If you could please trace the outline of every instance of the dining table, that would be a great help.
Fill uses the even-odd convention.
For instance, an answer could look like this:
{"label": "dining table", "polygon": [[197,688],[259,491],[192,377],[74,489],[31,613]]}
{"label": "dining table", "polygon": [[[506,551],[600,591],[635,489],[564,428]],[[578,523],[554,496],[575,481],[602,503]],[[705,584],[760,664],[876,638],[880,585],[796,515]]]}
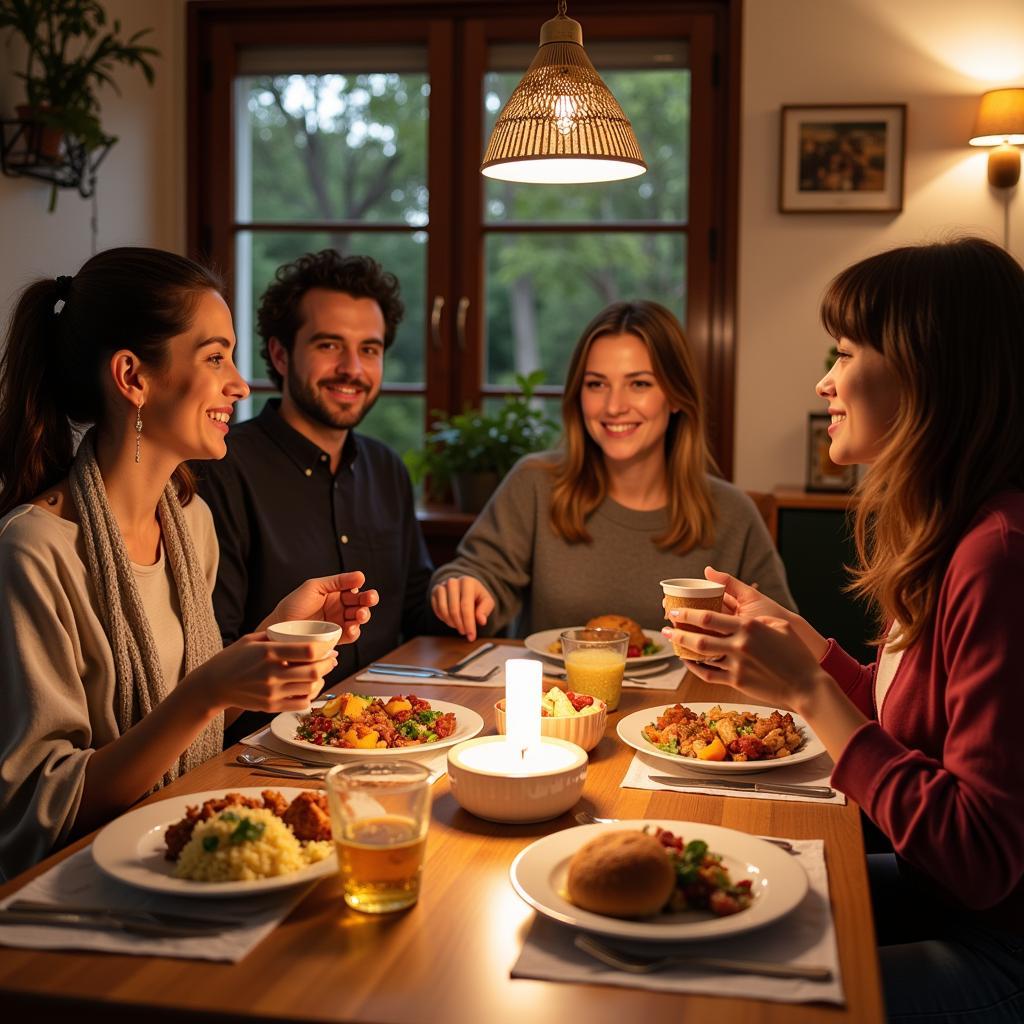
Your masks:
{"label": "dining table", "polygon": [[[435,783],[421,895],[408,911],[385,915],[363,914],[345,906],[340,878],[332,874],[315,885],[280,925],[238,963],[74,950],[38,950],[0,946],[0,1001],[8,1020],[131,1021],[341,1021],[403,1024],[583,1022],[597,1024],[627,1021],[798,1024],[884,1021],[884,1014],[859,808],[852,802],[823,804],[622,788],[621,781],[635,753],[616,735],[616,722],[633,711],[680,701],[737,701],[736,692],[686,675],[674,692],[626,688],[599,744],[592,750],[581,800],[571,811],[547,822],[503,825],[470,815],[457,804],[446,776]],[[823,840],[845,1005],[775,1002],[749,997],[735,979],[722,975],[721,995],[674,994],[608,985],[512,978],[510,974],[535,915],[510,884],[510,865],[517,854],[540,837],[575,826],[574,812],[582,810],[609,818],[693,821],[767,836]],[[235,745],[139,803],[204,791],[276,785],[235,760],[242,747]],[[494,703],[504,695],[502,689],[416,679],[400,691],[471,707],[484,718],[484,734],[495,732]],[[439,667],[453,664],[474,646],[455,637],[417,637],[394,650],[384,661]],[[95,834],[80,839],[0,887],[0,899],[94,840]],[[352,679],[332,688],[366,692],[367,684]],[[518,657],[517,641],[499,639]],[[773,928],[764,928],[764,943],[771,943]],[[400,692],[393,683],[379,692]]]}

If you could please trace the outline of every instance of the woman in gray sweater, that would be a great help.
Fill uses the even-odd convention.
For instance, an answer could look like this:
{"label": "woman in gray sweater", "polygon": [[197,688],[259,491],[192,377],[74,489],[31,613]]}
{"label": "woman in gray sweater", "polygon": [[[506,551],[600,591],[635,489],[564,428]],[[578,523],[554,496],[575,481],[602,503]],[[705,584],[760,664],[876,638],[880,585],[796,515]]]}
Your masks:
{"label": "woman in gray sweater", "polygon": [[560,451],[524,458],[513,468],[461,543],[456,560],[438,569],[431,580],[431,600],[436,615],[471,640],[479,633],[496,633],[520,617],[518,632],[579,625],[600,614],[625,614],[645,628],[658,629],[663,623],[659,579],[703,577],[708,564],[751,581],[787,608],[794,608],[780,560],[761,517],[747,494],[710,473],[714,466],[706,442],[703,405],[695,365],[680,324],[669,310],[652,301],[614,303],[597,315],[585,329],[571,357],[563,400],[563,441]]}

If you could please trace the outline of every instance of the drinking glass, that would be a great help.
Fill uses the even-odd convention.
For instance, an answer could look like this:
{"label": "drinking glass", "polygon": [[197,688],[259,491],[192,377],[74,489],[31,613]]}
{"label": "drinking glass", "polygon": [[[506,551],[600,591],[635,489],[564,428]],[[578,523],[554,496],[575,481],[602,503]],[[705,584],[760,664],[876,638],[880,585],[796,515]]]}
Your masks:
{"label": "drinking glass", "polygon": [[572,690],[604,700],[610,712],[617,708],[620,698],[628,646],[629,634],[622,630],[603,628],[585,627],[565,630],[560,635],[568,682]]}
{"label": "drinking glass", "polygon": [[333,835],[346,905],[358,911],[377,914],[406,909],[418,900],[430,814],[431,795],[428,768],[413,761],[391,760],[338,765],[328,771],[326,780]]}

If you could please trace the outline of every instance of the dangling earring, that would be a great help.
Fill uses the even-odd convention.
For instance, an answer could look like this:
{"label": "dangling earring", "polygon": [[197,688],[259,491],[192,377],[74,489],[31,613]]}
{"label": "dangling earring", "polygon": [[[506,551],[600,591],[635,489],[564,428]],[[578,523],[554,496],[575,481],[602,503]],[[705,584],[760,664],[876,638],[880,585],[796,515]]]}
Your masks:
{"label": "dangling earring", "polygon": [[141,441],[142,425],[141,414],[142,402],[139,402],[137,409],[137,418],[135,424],[136,438],[135,463],[139,464],[141,460]]}

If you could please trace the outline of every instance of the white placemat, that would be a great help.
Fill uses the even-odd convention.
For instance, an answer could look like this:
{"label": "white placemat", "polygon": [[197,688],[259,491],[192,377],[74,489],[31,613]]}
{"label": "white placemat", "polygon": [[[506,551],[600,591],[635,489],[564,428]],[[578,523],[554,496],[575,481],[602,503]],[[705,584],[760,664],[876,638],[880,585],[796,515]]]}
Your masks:
{"label": "white placemat", "polygon": [[0,903],[4,907],[17,900],[32,900],[60,906],[75,904],[127,910],[153,910],[199,918],[207,917],[237,921],[237,925],[222,932],[186,938],[158,938],[99,929],[30,924],[0,925],[0,945],[38,949],[79,949],[126,954],[237,962],[267,936],[291,911],[316,883],[260,896],[241,899],[192,899],[153,894],[121,884],[102,873],[93,860],[91,847],[87,847],[65,859]]}
{"label": "white placemat", "polygon": [[822,840],[791,840],[811,883],[807,896],[791,914],[767,927],[734,938],[673,946],[601,939],[613,947],[642,954],[695,952],[703,956],[756,960],[780,964],[805,964],[830,967],[833,979],[823,982],[705,971],[683,966],[674,966],[650,975],[629,974],[603,965],[577,949],[572,942],[577,930],[538,915],[529,931],[521,953],[511,972],[511,976],[564,982],[602,984],[664,992],[734,996],[778,1002],[825,1002],[841,1005],[845,1004]]}
{"label": "white placemat", "polygon": [[[291,747],[274,736],[268,726],[248,735],[239,741],[244,745],[269,749],[288,757],[300,757],[306,759],[315,759],[315,752]],[[414,760],[428,768],[431,774],[430,783],[435,782],[447,772],[447,748],[435,751],[425,746],[423,754],[404,758]],[[288,770],[302,773],[312,781],[317,781],[321,778],[324,767],[330,767],[339,762],[328,760],[325,755],[323,767],[317,768],[304,768],[300,765],[286,764]],[[273,766],[253,766],[252,770],[256,772],[264,771],[273,773]]]}
{"label": "white placemat", "polygon": [[[564,669],[559,663],[542,660],[521,645],[500,645],[469,664],[466,669],[467,673],[482,674],[492,667],[497,666],[499,671],[486,680],[459,678],[427,678],[393,675],[375,672],[363,672],[356,678],[361,682],[395,684],[409,691],[420,685],[467,686],[481,688],[505,688],[504,662],[512,657],[541,662],[546,680],[556,682],[565,689]],[[625,688],[675,690],[682,680],[686,670],[675,658],[665,661],[663,671],[656,673],[628,673],[623,684]]]}
{"label": "white placemat", "polygon": [[[701,783],[717,777],[690,770],[673,762],[636,752],[620,784],[620,788],[630,788],[677,792],[692,792],[725,797],[846,805],[846,796],[837,789],[834,796],[829,798],[809,797],[797,795],[766,793],[701,786]],[[728,777],[730,781],[776,783],[799,785],[831,786],[831,775],[834,764],[826,753],[797,765],[769,769],[763,772],[732,775]],[[651,775],[671,775],[686,780],[686,790],[652,781]]]}

